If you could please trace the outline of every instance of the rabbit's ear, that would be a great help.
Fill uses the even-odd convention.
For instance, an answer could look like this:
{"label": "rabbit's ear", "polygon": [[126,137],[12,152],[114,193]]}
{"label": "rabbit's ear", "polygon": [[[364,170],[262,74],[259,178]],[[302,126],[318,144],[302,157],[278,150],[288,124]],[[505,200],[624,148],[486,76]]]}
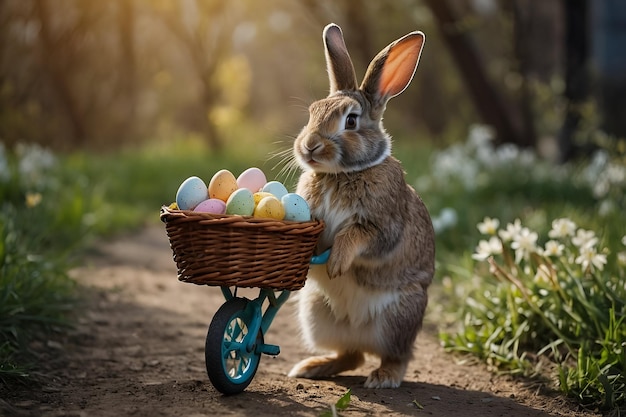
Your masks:
{"label": "rabbit's ear", "polygon": [[369,98],[374,100],[378,104],[385,104],[387,100],[398,95],[406,89],[413,77],[417,67],[425,40],[425,36],[422,32],[416,31],[410,33],[390,44],[384,49],[373,59],[368,68],[361,87],[366,93]]}
{"label": "rabbit's ear", "polygon": [[330,81],[330,92],[331,94],[339,90],[356,90],[357,86],[357,81],[353,65],[345,44],[342,32],[339,26],[335,24],[328,24],[323,31],[323,37],[325,48],[326,63]]}

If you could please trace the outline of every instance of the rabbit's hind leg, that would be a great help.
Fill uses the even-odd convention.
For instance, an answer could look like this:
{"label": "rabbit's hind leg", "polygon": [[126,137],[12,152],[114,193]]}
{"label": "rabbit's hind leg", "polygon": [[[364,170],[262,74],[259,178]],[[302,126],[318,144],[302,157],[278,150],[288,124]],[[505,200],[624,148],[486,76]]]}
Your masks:
{"label": "rabbit's hind leg", "polygon": [[301,361],[294,366],[288,375],[292,377],[312,378],[312,379],[332,376],[342,372],[354,369],[358,367],[364,363],[364,353],[352,351],[350,352],[345,352],[334,355],[322,356],[314,356]]}
{"label": "rabbit's hind leg", "polygon": [[381,358],[381,366],[377,369],[371,372],[364,385],[365,388],[396,388],[400,386],[406,371],[408,363],[408,360],[403,360],[387,358]]}

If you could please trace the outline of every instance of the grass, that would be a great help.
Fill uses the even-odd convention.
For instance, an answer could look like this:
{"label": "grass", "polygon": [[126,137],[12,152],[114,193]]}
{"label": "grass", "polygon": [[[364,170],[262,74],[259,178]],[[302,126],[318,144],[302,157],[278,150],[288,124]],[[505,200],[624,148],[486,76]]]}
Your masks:
{"label": "grass", "polygon": [[[623,153],[606,151],[578,164],[556,167],[542,162],[515,149],[500,154],[486,141],[470,137],[469,141],[433,155],[432,166],[433,176],[420,182],[423,194],[433,193],[430,201],[436,204],[434,222],[438,227],[439,273],[443,283],[445,304],[450,326],[442,329],[441,339],[447,349],[475,355],[500,371],[544,378],[586,407],[608,411],[622,409],[626,404],[626,250],[626,166]],[[455,213],[444,222],[437,218],[437,211],[447,208]],[[564,231],[557,227],[565,224],[571,226]]]}
{"label": "grass", "polygon": [[0,148],[0,202],[0,327],[0,382],[7,384],[28,378],[30,369],[27,365],[33,358],[30,346],[35,339],[45,339],[68,326],[67,315],[73,305],[75,285],[67,275],[70,259],[71,248],[80,242],[85,233],[81,215],[90,202],[85,200],[85,193],[81,186],[65,181],[67,172],[58,172],[56,160],[52,154],[38,147],[20,147],[17,155],[8,153]]}
{"label": "grass", "polygon": [[[545,246],[536,244],[537,234],[519,223],[519,227],[509,223],[506,229],[491,228],[489,242],[483,240],[474,257],[489,264],[475,271],[482,278],[479,288],[468,291],[465,304],[462,308],[463,324],[454,334],[442,334],[442,339],[448,348],[474,354],[499,367],[508,369],[515,373],[533,374],[546,371],[537,366],[553,363],[558,371],[556,375],[563,391],[578,398],[582,404],[609,410],[623,404],[626,398],[626,357],[623,344],[626,339],[626,273],[617,256],[607,256],[607,249],[598,247],[597,238],[591,231],[576,227],[569,219],[556,219],[555,226],[567,222],[573,227],[565,232],[554,227],[544,240]],[[626,254],[626,246],[620,253]],[[498,222],[488,218],[488,222]]]}

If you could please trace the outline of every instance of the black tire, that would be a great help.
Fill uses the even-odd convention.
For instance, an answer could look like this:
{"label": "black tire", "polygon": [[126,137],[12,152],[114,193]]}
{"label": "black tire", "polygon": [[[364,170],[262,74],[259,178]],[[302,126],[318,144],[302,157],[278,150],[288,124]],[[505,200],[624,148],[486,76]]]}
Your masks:
{"label": "black tire", "polygon": [[[242,298],[233,298],[224,303],[215,314],[208,330],[205,346],[205,360],[208,377],[216,389],[227,396],[242,392],[251,382],[257,370],[261,354],[254,351],[241,353],[236,350],[230,350],[230,341],[241,341],[247,333],[252,318],[246,308],[249,300]],[[263,335],[259,329],[256,339],[256,345],[263,344]]]}

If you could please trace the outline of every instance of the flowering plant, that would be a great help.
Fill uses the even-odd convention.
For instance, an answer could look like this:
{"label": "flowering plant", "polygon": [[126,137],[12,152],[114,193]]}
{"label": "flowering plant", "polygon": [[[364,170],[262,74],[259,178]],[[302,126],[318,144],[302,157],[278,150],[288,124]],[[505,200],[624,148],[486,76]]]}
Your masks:
{"label": "flowering plant", "polygon": [[[486,217],[477,227],[486,238],[479,241],[472,258],[479,261],[478,272],[483,279],[494,278],[490,285],[468,295],[462,327],[456,336],[443,335],[444,343],[448,348],[475,353],[497,367],[509,365],[513,369],[523,369],[530,372],[539,372],[542,364],[553,363],[558,371],[558,381],[562,390],[578,397],[584,403],[599,405],[609,409],[626,402],[626,251],[626,235],[621,239],[622,246],[613,257],[608,249],[599,245],[599,239],[594,231],[580,228],[569,218],[555,219],[544,244],[540,244],[539,234],[523,225],[518,219],[501,229],[499,220]],[[479,268],[485,261],[488,268]]]}

